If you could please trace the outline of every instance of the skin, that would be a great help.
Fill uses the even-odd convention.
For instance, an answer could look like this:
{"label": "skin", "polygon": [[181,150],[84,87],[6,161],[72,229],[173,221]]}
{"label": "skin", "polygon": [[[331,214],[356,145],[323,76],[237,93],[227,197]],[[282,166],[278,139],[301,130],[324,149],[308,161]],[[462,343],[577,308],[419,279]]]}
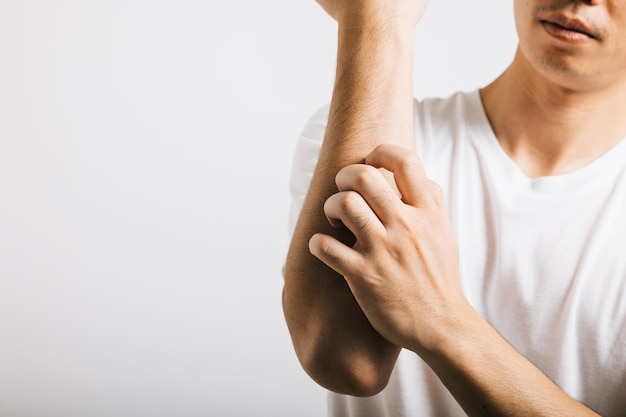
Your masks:
{"label": "skin", "polygon": [[[626,105],[626,31],[626,3],[618,1],[534,1],[515,1],[515,12],[520,44],[513,63],[499,78],[481,91],[484,105],[494,131],[503,148],[528,176],[533,177],[566,173],[575,170],[600,156],[626,135],[626,123],[623,116]],[[557,40],[547,34],[539,21],[555,13],[584,20],[599,38],[572,45]]]}
{"label": "skin", "polygon": [[[469,415],[532,416],[576,416],[597,415],[570,397],[514,349],[467,303],[459,284],[456,245],[440,188],[426,177],[419,158],[411,151],[412,133],[412,30],[427,6],[424,0],[358,0],[319,0],[323,8],[339,23],[339,36],[337,76],[325,140],[311,186],[298,221],[285,266],[284,312],[298,358],[311,377],[329,390],[359,396],[373,395],[386,386],[401,347],[413,351],[427,362]],[[560,174],[580,168],[613,147],[626,133],[623,111],[626,107],[626,46],[626,4],[622,1],[514,0],[520,46],[510,68],[480,92],[487,115],[502,147],[529,177]],[[587,35],[571,28],[573,18],[585,23]]]}
{"label": "skin", "polygon": [[413,49],[412,31],[426,5],[425,1],[392,1],[383,3],[379,1],[361,0],[352,7],[349,1],[320,1],[321,5],[339,22],[337,72],[325,141],[290,246],[284,270],[283,308],[296,353],[305,371],[321,385],[337,392],[362,396],[373,395],[386,385],[400,350],[399,346],[389,342],[373,328],[341,275],[314,257],[309,250],[309,241],[314,234],[321,232],[350,244],[355,238],[347,229],[334,229],[326,219],[323,207],[326,200],[338,191],[335,181],[336,174],[344,167],[364,162],[365,158],[377,145],[391,142],[410,149],[413,139],[412,53]]}

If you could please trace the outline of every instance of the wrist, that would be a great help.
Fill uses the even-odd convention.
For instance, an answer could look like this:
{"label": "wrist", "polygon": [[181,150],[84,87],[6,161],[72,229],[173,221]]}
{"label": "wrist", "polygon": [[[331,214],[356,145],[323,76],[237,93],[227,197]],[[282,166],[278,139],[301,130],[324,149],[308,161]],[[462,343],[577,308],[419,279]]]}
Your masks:
{"label": "wrist", "polygon": [[461,352],[466,351],[476,344],[480,344],[482,338],[494,331],[492,327],[488,324],[467,301],[452,312],[448,310],[429,334],[427,338],[422,338],[414,343],[410,349],[416,353],[428,362],[441,362],[448,363],[462,356]]}
{"label": "wrist", "polygon": [[348,2],[338,5],[334,11],[333,16],[338,23],[340,28],[353,29],[361,29],[372,30],[381,29],[386,32],[391,32],[400,31],[412,36],[414,29],[424,12],[426,4],[423,0],[410,0],[402,2],[394,1],[361,1],[357,0],[352,3]]}
{"label": "wrist", "polygon": [[368,47],[383,47],[394,50],[403,51],[412,58],[413,48],[413,26],[388,20],[363,19],[361,20],[355,19],[345,22],[338,23],[338,32],[339,46],[359,47],[358,45],[366,43]]}
{"label": "wrist", "polygon": [[413,37],[411,32],[400,27],[390,26],[370,22],[362,25],[340,25],[338,35],[337,79],[347,76],[352,81],[363,81],[368,89],[386,85],[395,88],[402,88],[412,92]]}

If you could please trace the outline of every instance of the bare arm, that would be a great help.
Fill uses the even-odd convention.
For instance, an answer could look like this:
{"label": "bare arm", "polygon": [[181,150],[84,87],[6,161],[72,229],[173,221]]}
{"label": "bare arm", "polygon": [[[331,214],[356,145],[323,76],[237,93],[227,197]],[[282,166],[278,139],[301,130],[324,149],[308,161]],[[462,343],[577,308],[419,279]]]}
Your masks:
{"label": "bare arm", "polygon": [[[429,364],[469,416],[592,416],[596,414],[569,396],[503,339],[469,304],[460,286],[456,242],[450,226],[441,189],[426,178],[419,159],[412,151],[392,145],[380,145],[366,159],[366,164],[351,165],[341,170],[337,177],[339,192],[330,197],[325,204],[325,212],[331,225],[348,227],[356,236],[356,244],[349,246],[326,234],[316,234],[311,241],[311,252],[344,277],[360,307],[373,327],[390,342],[413,351]],[[378,170],[381,166],[393,173],[401,199]]]}
{"label": "bare arm", "polygon": [[[320,0],[321,5],[339,22],[337,74],[326,135],[316,170],[294,233],[285,268],[284,311],[296,352],[304,368],[314,380],[332,391],[362,396],[374,394],[385,387],[401,347],[412,350],[428,363],[469,415],[524,416],[591,416],[596,414],[567,395],[538,369],[510,346],[467,302],[459,283],[456,243],[449,224],[441,190],[427,179],[415,154],[410,151],[412,138],[412,30],[427,2],[412,0]],[[395,173],[396,191],[378,171],[379,166]],[[380,9],[383,3],[393,9]]]}
{"label": "bare arm", "polygon": [[315,233],[325,232],[347,243],[353,241],[352,235],[343,230],[330,227],[323,211],[324,202],[337,191],[335,176],[342,167],[361,162],[380,143],[394,143],[408,148],[412,147],[413,106],[412,73],[413,28],[424,10],[426,0],[397,0],[382,2],[375,0],[320,0],[319,2],[338,23],[339,30],[336,80],[326,134],[318,163],[293,236],[286,263],[283,308],[296,352],[304,368],[315,381],[333,391],[356,395],[373,395],[386,385],[400,348],[381,337],[364,315],[343,278],[312,255],[309,250],[309,240]]}

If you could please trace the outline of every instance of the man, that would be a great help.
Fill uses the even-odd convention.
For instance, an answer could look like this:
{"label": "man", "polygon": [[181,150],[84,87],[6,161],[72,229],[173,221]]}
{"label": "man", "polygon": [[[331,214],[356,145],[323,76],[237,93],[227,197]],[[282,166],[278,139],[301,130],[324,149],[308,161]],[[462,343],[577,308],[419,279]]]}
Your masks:
{"label": "man", "polygon": [[333,416],[459,416],[463,415],[548,416],[626,415],[626,140],[626,30],[626,3],[622,0],[513,0],[519,44],[513,63],[501,76],[480,91],[458,93],[448,99],[412,102],[412,33],[426,6],[426,0],[317,0],[339,25],[336,83],[329,111],[316,114],[302,136],[293,166],[294,208],[299,213],[285,267],[283,306],[296,353],[308,375],[330,391],[330,409]]}

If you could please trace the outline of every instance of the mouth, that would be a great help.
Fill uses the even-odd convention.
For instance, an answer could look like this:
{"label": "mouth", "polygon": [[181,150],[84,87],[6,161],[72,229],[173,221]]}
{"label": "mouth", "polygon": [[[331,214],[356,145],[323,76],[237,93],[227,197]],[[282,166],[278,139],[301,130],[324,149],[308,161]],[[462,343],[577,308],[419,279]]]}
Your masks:
{"label": "mouth", "polygon": [[594,29],[581,20],[574,18],[569,18],[560,14],[539,20],[548,33],[562,40],[572,42],[580,42],[590,40],[600,40],[599,36]]}

